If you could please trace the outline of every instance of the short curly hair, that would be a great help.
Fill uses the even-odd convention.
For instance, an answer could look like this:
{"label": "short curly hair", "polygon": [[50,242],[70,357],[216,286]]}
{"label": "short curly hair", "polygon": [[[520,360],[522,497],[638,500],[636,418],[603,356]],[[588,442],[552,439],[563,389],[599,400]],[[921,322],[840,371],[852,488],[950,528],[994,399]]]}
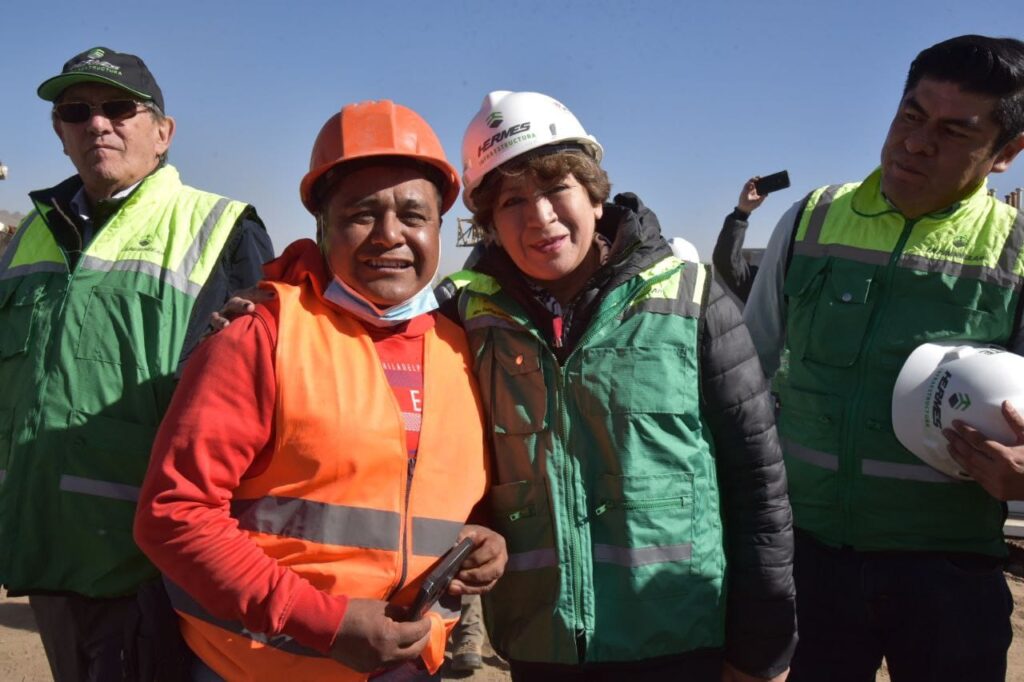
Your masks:
{"label": "short curly hair", "polygon": [[606,172],[595,159],[582,150],[566,149],[546,153],[542,147],[535,153],[526,154],[509,161],[488,173],[472,195],[474,206],[474,222],[489,236],[493,231],[493,212],[505,177],[517,177],[527,175],[543,188],[551,187],[571,173],[586,191],[592,204],[602,204],[608,199],[611,189],[611,183]]}

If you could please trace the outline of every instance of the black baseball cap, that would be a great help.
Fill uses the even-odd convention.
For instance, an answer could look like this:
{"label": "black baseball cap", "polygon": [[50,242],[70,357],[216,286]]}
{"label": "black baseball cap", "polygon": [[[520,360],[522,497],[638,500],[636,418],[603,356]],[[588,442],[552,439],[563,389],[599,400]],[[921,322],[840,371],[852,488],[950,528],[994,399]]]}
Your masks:
{"label": "black baseball cap", "polygon": [[153,101],[161,111],[165,111],[162,93],[152,74],[141,59],[135,55],[117,52],[105,47],[94,47],[75,56],[65,63],[60,74],[45,81],[38,87],[37,94],[44,100],[55,101],[66,88],[79,83],[88,82],[104,83],[124,90],[141,99]]}

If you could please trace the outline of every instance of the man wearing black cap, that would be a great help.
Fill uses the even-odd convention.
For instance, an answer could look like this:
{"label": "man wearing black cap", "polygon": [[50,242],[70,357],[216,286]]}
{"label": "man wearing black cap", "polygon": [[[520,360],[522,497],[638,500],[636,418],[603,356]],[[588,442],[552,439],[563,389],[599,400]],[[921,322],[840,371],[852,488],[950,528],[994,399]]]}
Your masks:
{"label": "man wearing black cap", "polygon": [[154,588],[159,574],[132,542],[132,518],[155,431],[169,402],[179,364],[201,337],[210,312],[219,308],[231,290],[255,284],[273,251],[265,229],[252,206],[185,186],[165,159],[175,131],[174,120],[164,114],[163,94],[140,58],[99,46],[75,56],[37,90],[42,99],[53,102],[52,125],[78,173],[54,187],[29,194],[35,206],[0,259],[0,434],[0,578],[11,594],[28,594],[56,680],[152,679],[167,666],[153,661],[152,652],[170,647],[156,627],[149,604],[166,596]]}

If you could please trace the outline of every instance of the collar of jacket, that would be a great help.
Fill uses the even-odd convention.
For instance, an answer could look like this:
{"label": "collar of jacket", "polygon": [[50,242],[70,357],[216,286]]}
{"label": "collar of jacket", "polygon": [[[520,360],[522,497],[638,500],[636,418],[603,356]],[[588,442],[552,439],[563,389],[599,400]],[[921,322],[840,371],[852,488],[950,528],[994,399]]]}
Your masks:
{"label": "collar of jacket", "polygon": [[[854,212],[865,217],[874,217],[892,213],[899,214],[898,209],[890,203],[881,190],[881,168],[877,167],[855,190],[851,205]],[[962,208],[976,201],[987,199],[987,177],[979,185],[958,201],[948,206],[920,217],[918,221],[922,218],[943,219],[950,217]]]}
{"label": "collar of jacket", "polygon": [[[76,174],[68,178],[56,185],[45,189],[30,191],[28,196],[35,202],[51,206],[55,201],[63,208],[69,207],[72,199],[84,184],[80,176]],[[172,167],[164,162],[159,164],[148,174],[134,185],[131,192],[120,199],[125,199],[136,191],[151,176],[158,171],[166,167]]]}

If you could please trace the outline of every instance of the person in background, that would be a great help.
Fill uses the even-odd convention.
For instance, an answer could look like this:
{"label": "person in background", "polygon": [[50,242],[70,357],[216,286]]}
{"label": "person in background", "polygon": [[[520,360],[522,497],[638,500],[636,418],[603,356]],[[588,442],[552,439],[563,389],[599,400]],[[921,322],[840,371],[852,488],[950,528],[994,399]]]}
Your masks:
{"label": "person in background", "polygon": [[13,238],[16,229],[16,225],[6,225],[0,222],[0,256],[2,256],[8,245]]}
{"label": "person in background", "polygon": [[183,185],[167,158],[176,129],[156,80],[141,58],[98,46],[72,57],[58,74],[39,85],[38,96],[53,104],[50,123],[77,173],[56,186],[29,194],[34,207],[0,258],[0,506],[0,581],[11,595],[28,595],[54,679],[61,681],[141,679],[172,674],[174,641],[161,630],[169,611],[157,571],[132,540],[131,524],[156,429],[171,399],[179,364],[203,335],[210,314],[224,303],[231,291],[254,284],[273,247],[253,206]]}
{"label": "person in background", "polygon": [[762,196],[757,191],[755,184],[761,176],[754,176],[745,183],[740,193],[736,207],[725,218],[713,251],[712,260],[717,274],[725,285],[742,303],[746,303],[757,271],[757,266],[748,264],[742,253],[744,241],[750,215],[763,203],[767,195]]}
{"label": "person in background", "polygon": [[745,309],[745,317],[766,374],[773,376],[785,351],[789,367],[774,378],[781,402],[779,422],[797,531],[795,572],[801,640],[794,657],[791,681],[872,681],[884,656],[893,681],[1000,680],[1005,678],[1012,602],[1002,571],[1004,505],[977,482],[951,479],[921,462],[897,440],[891,410],[896,377],[909,354],[922,343],[950,340],[996,344],[1021,353],[1021,284],[1024,279],[1024,217],[1018,210],[987,195],[986,176],[1007,170],[1024,146],[1024,42],[967,34],[932,45],[915,57],[881,152],[881,165],[861,182],[817,188],[783,215],[770,240]]}
{"label": "person in background", "polygon": [[464,201],[488,237],[473,268],[453,275],[441,286],[446,312],[460,319],[468,335],[494,459],[491,508],[494,527],[507,539],[509,558],[505,576],[485,598],[484,615],[494,647],[509,660],[514,680],[684,679],[713,681],[784,680],[796,638],[791,568],[792,534],[785,478],[766,383],[738,311],[702,265],[673,258],[653,213],[632,194],[621,194],[609,203],[610,183],[600,164],[603,149],[563,104],[539,92],[490,92],[469,125],[463,141]]}
{"label": "person in background", "polygon": [[459,621],[452,633],[450,646],[451,650],[451,669],[456,672],[466,672],[479,669],[483,666],[483,646],[486,636],[482,611],[481,598],[477,595],[463,596]]}
{"label": "person in background", "polygon": [[[487,488],[489,467],[479,399],[464,331],[439,313],[431,284],[438,267],[441,218],[458,196],[459,181],[431,127],[411,109],[384,100],[347,105],[328,119],[318,135],[300,191],[303,204],[316,217],[318,241],[298,240],[266,268],[264,288],[274,295],[202,344],[188,364],[156,440],[136,519],[134,538],[165,574],[185,639],[198,658],[193,677],[204,680],[365,680],[373,672],[379,680],[437,679],[448,635],[459,615],[459,595],[487,591],[501,575],[507,554],[500,535],[466,521]],[[423,615],[406,613],[428,571],[458,539],[473,538],[475,546],[452,585],[453,600],[444,599]]]}

